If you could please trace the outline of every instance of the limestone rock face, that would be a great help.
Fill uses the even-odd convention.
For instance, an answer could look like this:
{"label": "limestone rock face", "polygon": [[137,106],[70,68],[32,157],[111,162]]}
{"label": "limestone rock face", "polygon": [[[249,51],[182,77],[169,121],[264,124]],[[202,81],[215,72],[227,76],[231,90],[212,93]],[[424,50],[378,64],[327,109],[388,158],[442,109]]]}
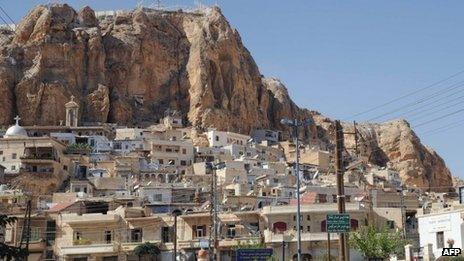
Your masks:
{"label": "limestone rock face", "polygon": [[[97,17],[91,8],[85,7],[77,12],[65,4],[35,7],[19,24],[15,32],[0,29],[0,125],[12,124],[14,114],[20,114],[24,125],[56,125],[65,120],[64,104],[74,95],[80,106],[80,122],[114,122],[131,126],[144,126],[158,121],[167,109],[179,112],[189,124],[200,129],[211,127],[219,129],[247,133],[256,128],[284,129],[279,123],[281,118],[313,118],[317,122],[302,132],[302,137],[327,148],[333,146],[327,131],[332,121],[318,113],[300,108],[292,101],[284,85],[277,78],[263,78],[251,55],[243,45],[238,32],[231,27],[218,8],[205,8],[194,12],[166,11],[143,9]],[[399,124],[396,132],[383,125],[371,127],[378,141],[365,145],[374,150],[377,146],[382,153],[371,157],[371,161],[385,162],[390,161],[398,167],[408,182],[435,186],[448,183],[451,177],[441,158],[432,151],[424,147],[408,126]]]}
{"label": "limestone rock face", "polygon": [[[451,174],[442,158],[432,149],[422,144],[420,140],[412,130],[408,122],[401,120],[397,120],[379,124],[364,124],[357,127],[360,134],[359,149],[361,155],[371,162],[381,166],[388,165],[397,170],[405,183],[414,186],[427,190],[438,191],[448,191],[453,182]],[[346,142],[346,147],[354,147],[354,137],[347,137]],[[349,132],[353,130],[351,124],[345,124],[344,128]]]}

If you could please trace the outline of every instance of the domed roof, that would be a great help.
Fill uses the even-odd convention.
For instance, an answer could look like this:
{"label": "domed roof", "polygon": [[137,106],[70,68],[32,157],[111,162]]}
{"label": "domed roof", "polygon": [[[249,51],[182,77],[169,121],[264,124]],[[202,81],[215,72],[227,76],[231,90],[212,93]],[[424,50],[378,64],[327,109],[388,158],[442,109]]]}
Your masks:
{"label": "domed roof", "polygon": [[16,124],[8,128],[4,136],[4,138],[8,138],[23,137],[28,137],[27,132],[24,128],[19,125],[19,120],[20,120],[19,116],[15,116]]}

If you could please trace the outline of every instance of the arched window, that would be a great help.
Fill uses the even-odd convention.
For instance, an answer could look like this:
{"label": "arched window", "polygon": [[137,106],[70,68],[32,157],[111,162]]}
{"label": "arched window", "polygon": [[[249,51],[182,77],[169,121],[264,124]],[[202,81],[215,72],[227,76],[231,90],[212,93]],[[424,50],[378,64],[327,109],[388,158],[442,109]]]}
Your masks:
{"label": "arched window", "polygon": [[275,222],[273,225],[273,231],[277,233],[286,231],[287,229],[287,224],[284,222]]}

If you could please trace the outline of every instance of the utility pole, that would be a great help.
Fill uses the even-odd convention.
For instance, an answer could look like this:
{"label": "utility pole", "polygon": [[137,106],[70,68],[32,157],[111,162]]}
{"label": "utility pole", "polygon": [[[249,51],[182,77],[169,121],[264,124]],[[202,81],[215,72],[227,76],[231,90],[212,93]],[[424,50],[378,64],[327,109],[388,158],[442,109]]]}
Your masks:
{"label": "utility pole", "polygon": [[291,127],[293,132],[294,137],[294,142],[296,146],[295,170],[295,174],[297,178],[297,189],[296,193],[297,197],[297,215],[296,219],[297,235],[297,261],[302,261],[301,250],[301,213],[300,190],[300,183],[301,183],[300,179],[299,156],[299,133],[298,128],[304,126],[308,126],[314,122],[311,119],[300,121],[297,119],[292,120],[286,119],[282,119],[280,123]]}
{"label": "utility pole", "polygon": [[331,261],[331,247],[330,236],[330,232],[327,231],[327,260],[330,261]]}
{"label": "utility pole", "polygon": [[[344,136],[342,127],[339,120],[335,120],[335,146],[336,144],[335,153],[335,161],[336,159],[335,165],[337,192],[337,197],[338,213],[345,213],[345,206],[344,183],[344,167],[342,154],[344,149]],[[344,261],[348,260],[347,258],[346,235],[345,233],[339,233],[339,260]]]}
{"label": "utility pole", "polygon": [[404,192],[404,187],[402,184],[400,194],[401,209],[401,213],[402,219],[401,218],[402,224],[403,239],[406,239],[406,231],[405,216],[405,212],[404,197],[403,190]]}
{"label": "utility pole", "polygon": [[173,243],[173,250],[174,254],[173,257],[173,261],[176,261],[177,259],[177,215],[178,217],[177,213],[174,213],[174,220]]}
{"label": "utility pole", "polygon": [[297,219],[296,224],[298,233],[297,234],[297,248],[298,252],[297,253],[298,261],[302,261],[301,256],[302,255],[301,250],[301,212],[300,191],[300,182],[301,184],[300,178],[299,157],[300,153],[299,152],[299,138],[298,125],[298,121],[299,120],[295,119],[295,123],[294,132],[295,132],[294,136],[296,147],[296,151],[295,168],[297,180]]}
{"label": "utility pole", "polygon": [[282,240],[282,261],[285,261],[285,242],[286,241]]}
{"label": "utility pole", "polygon": [[211,229],[209,239],[209,247],[210,259],[217,261],[221,259],[217,256],[219,255],[218,246],[218,208],[217,183],[217,164],[212,163],[211,194],[210,202],[211,200],[210,217]]}
{"label": "utility pole", "polygon": [[209,258],[210,260],[214,260],[213,253],[213,243],[212,245],[213,239],[213,232],[215,224],[215,220],[214,216],[215,206],[214,207],[215,201],[215,188],[214,184],[215,178],[214,179],[215,174],[213,163],[211,163],[213,167],[211,169],[211,183],[210,192],[211,190],[210,199],[210,224],[209,243]]}
{"label": "utility pole", "polygon": [[358,135],[357,125],[356,121],[353,121],[354,128],[355,142],[355,152],[358,157],[359,155],[359,147],[358,142],[359,144]]}
{"label": "utility pole", "polygon": [[214,250],[215,254],[214,255],[214,259],[215,261],[219,261],[220,259],[220,255],[218,247],[219,245],[218,237],[219,235],[218,212],[218,202],[217,183],[217,165],[215,165],[213,169],[214,177],[214,184],[213,182],[214,188]]}
{"label": "utility pole", "polygon": [[31,232],[30,224],[31,214],[31,198],[29,198],[27,202],[27,204],[23,225],[21,236],[21,240],[20,243],[19,248],[22,249],[24,245],[26,255],[28,255],[22,260],[27,260],[29,255],[29,250],[28,252]]}

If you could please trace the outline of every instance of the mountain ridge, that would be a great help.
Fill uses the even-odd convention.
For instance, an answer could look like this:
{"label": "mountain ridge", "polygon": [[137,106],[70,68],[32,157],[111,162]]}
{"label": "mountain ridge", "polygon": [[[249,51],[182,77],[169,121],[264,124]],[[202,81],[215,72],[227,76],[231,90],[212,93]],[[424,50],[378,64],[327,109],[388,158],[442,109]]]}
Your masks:
{"label": "mountain ridge", "polygon": [[[20,114],[25,125],[58,125],[65,119],[64,105],[72,94],[80,104],[81,122],[113,122],[130,126],[145,126],[158,121],[166,110],[176,110],[192,126],[202,129],[212,128],[246,133],[258,128],[285,129],[280,123],[280,118],[312,118],[316,123],[302,132],[302,136],[317,145],[331,145],[329,130],[332,120],[314,111],[298,107],[292,100],[282,82],[276,78],[266,78],[262,76],[253,58],[242,42],[239,34],[229,23],[218,7],[205,8],[192,12],[156,10],[141,8],[98,18],[89,6],[77,11],[65,4],[37,6],[20,22],[14,33],[7,30],[0,31],[0,125],[10,124],[15,114]],[[400,122],[361,126],[361,128],[371,128],[376,142],[365,142],[365,155],[369,160],[383,164],[390,162],[396,166],[407,183],[423,187],[442,187],[451,185],[451,175],[440,156],[423,145],[407,123]],[[382,151],[384,155],[370,155],[374,151]]]}

